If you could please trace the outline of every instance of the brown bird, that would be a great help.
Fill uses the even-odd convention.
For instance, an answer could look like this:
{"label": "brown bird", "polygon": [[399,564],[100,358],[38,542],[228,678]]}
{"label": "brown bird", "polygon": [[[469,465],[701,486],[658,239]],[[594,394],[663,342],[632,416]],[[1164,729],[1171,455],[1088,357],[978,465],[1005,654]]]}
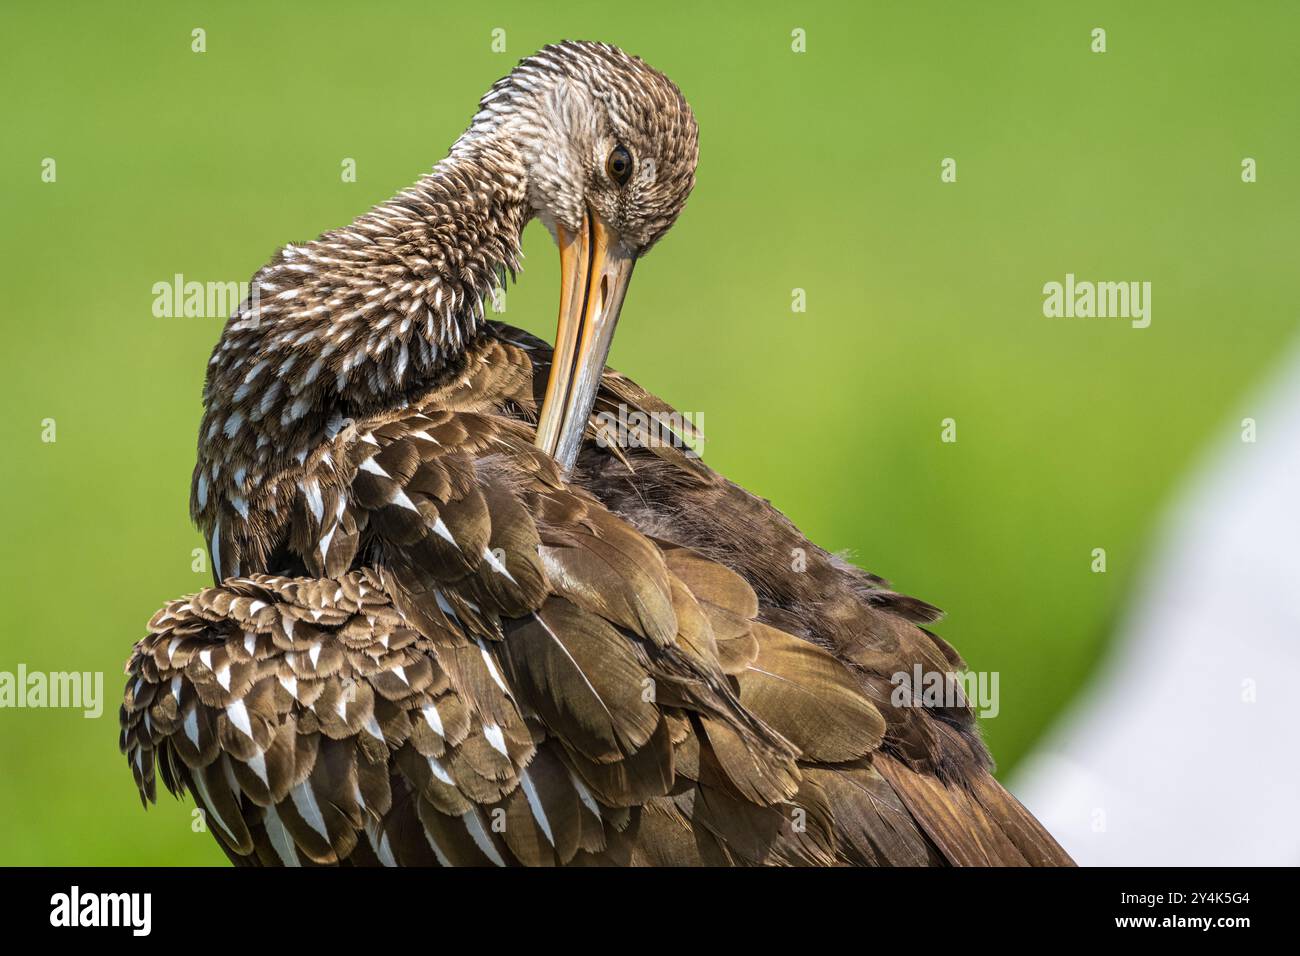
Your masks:
{"label": "brown bird", "polygon": [[[236,864],[643,864],[1069,864],[1068,856],[995,778],[964,698],[931,702],[917,688],[899,696],[897,675],[940,674],[955,693],[958,654],[926,628],[939,612],[815,546],[767,502],[724,480],[689,451],[689,426],[660,400],[604,365],[633,266],[673,225],[694,185],[697,123],[681,92],[657,70],[607,44],[567,42],[542,49],[493,86],[448,157],[410,188],[342,228],[282,249],[253,277],[250,296],[229,320],[209,364],[190,509],[209,544],[216,586],[160,609],[130,659],[120,738],[143,800],[154,801],[156,773],[172,793],[192,792],[220,846]],[[558,244],[563,279],[556,346],[484,318],[484,301],[518,268],[521,230],[537,217]],[[673,441],[651,432],[646,421],[677,423]]]}

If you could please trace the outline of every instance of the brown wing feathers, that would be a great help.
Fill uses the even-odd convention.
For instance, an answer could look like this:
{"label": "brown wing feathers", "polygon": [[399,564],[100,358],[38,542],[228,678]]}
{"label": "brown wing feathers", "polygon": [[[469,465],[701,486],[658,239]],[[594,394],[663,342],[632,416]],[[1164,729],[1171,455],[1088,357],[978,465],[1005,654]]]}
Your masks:
{"label": "brown wing feathers", "polygon": [[[889,708],[879,675],[902,658],[949,666],[949,649],[916,626],[929,607],[892,599],[870,578],[852,584],[875,595],[866,631],[802,615],[761,566],[716,561],[726,535],[690,535],[657,515],[654,539],[638,532],[618,490],[637,478],[588,483],[607,503],[563,479],[531,443],[531,426],[499,409],[533,410],[532,342],[487,342],[461,378],[399,414],[345,423],[335,437],[247,504],[248,519],[216,501],[205,516],[222,568],[244,573],[159,611],[129,662],[121,741],[143,799],[153,800],[157,772],[171,791],[190,790],[231,859],[264,865],[361,864],[898,864],[1056,861],[1055,843],[982,769],[959,780],[935,776],[937,740],[979,749],[942,720]],[[652,459],[660,470],[673,465],[672,454],[644,451],[613,458],[623,470]],[[712,473],[690,460],[670,480],[707,483]],[[291,553],[297,576],[276,575],[264,556]],[[626,380],[617,380],[611,396],[649,401]],[[638,492],[643,502],[659,491],[652,481]]]}

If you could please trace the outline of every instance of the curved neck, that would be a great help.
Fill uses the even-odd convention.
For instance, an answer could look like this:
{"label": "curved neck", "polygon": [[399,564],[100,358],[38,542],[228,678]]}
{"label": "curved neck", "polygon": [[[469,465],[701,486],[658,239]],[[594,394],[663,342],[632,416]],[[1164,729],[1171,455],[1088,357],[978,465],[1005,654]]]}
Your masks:
{"label": "curved neck", "polygon": [[213,500],[247,501],[265,478],[290,464],[301,463],[313,448],[337,434],[347,418],[394,407],[459,364],[466,347],[484,326],[485,300],[519,268],[521,232],[531,215],[523,166],[517,151],[507,141],[478,139],[459,143],[450,155],[417,183],[345,226],[306,243],[285,245],[252,279],[250,297],[229,320],[209,362],[191,509],[201,527],[211,522]]}

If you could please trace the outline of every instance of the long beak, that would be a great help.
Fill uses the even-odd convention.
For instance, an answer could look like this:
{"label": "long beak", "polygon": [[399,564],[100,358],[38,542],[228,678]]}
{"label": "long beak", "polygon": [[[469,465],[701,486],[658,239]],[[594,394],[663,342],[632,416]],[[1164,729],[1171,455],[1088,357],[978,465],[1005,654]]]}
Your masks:
{"label": "long beak", "polygon": [[576,235],[557,224],[556,231],[560,249],[562,280],[557,335],[547,387],[537,428],[536,445],[551,454],[566,473],[575,463],[599,386],[635,260],[598,216],[588,210]]}

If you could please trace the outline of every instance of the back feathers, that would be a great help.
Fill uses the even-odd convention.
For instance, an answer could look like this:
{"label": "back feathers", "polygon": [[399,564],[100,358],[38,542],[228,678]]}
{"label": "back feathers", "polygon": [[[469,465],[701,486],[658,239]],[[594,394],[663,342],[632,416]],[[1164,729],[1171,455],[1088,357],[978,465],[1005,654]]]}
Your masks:
{"label": "back feathers", "polygon": [[[470,358],[470,372],[400,411],[354,422],[246,503],[213,499],[200,517],[224,568],[243,572],[159,612],[129,661],[121,741],[143,799],[154,800],[158,774],[172,793],[192,792],[224,850],[237,862],[265,865],[804,865],[1043,864],[1069,861],[1036,822],[990,778],[966,708],[934,714],[889,703],[888,668],[954,667],[957,655],[918,626],[933,612],[815,550],[814,574],[803,582],[785,582],[758,550],[798,534],[782,517],[693,461],[665,450],[612,449],[570,482],[531,443],[530,417],[549,355],[536,341],[503,327]],[[667,407],[612,373],[600,401]],[[825,602],[816,605],[796,592],[821,582]]]}

